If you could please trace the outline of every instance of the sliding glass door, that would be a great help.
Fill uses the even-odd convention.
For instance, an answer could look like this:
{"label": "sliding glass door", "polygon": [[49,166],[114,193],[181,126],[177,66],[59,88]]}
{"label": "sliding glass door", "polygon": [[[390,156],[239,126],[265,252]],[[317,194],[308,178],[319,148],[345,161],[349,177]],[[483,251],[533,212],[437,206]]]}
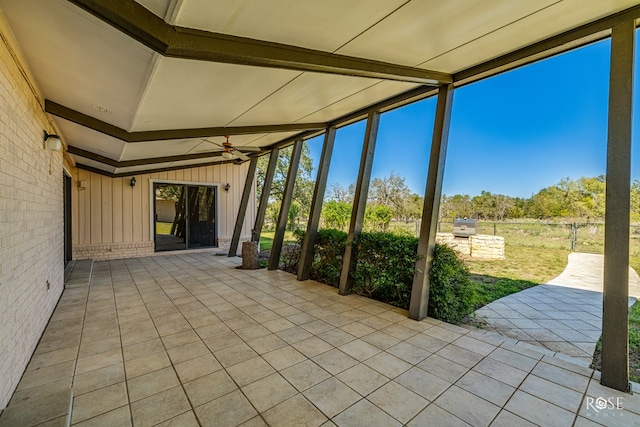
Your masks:
{"label": "sliding glass door", "polygon": [[216,187],[163,183],[154,183],[154,189],[155,201],[154,205],[155,231],[155,251],[166,251],[217,246],[216,217]]}

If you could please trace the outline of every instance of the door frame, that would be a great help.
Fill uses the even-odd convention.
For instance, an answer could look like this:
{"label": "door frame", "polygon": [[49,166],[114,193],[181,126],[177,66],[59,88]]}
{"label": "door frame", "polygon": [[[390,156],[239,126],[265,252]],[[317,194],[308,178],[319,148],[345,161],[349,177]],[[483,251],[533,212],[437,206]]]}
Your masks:
{"label": "door frame", "polygon": [[72,201],[73,193],[73,179],[70,173],[63,167],[63,264],[65,268],[73,258],[72,254],[73,252],[73,236],[72,232],[73,226],[72,218],[73,212],[73,205]]}
{"label": "door frame", "polygon": [[[149,203],[150,233],[150,237],[154,245],[154,253],[155,251],[155,195],[154,188],[155,184],[168,184],[192,186],[216,187],[215,196],[215,235],[219,240],[220,232],[220,191],[222,188],[222,183],[215,183],[196,181],[186,181],[162,179],[149,179]],[[208,248],[216,248],[214,245]],[[196,248],[191,250],[200,249],[204,249],[202,248]],[[188,247],[184,251],[190,250]]]}

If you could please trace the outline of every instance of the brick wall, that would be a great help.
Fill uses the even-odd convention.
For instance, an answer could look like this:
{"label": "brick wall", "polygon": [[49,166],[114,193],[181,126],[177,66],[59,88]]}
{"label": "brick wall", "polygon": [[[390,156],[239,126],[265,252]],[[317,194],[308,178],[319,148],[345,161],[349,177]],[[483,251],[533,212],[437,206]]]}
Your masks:
{"label": "brick wall", "polygon": [[[7,40],[6,32],[0,32],[0,39],[0,410],[5,407],[21,376],[63,290],[63,228],[62,153],[49,151],[43,147],[43,130],[53,131],[39,101],[15,59],[15,52]],[[47,281],[51,284],[47,290]]]}

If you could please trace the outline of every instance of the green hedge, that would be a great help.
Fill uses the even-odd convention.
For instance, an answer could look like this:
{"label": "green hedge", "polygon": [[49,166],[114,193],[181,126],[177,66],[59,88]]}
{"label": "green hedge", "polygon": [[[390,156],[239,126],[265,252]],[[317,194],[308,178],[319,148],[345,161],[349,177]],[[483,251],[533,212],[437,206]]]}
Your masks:
{"label": "green hedge", "polygon": [[[355,242],[356,267],[353,273],[353,292],[400,307],[408,309],[415,266],[418,240],[412,237],[395,235],[387,233],[370,233],[362,232]],[[430,273],[430,289],[429,316],[452,323],[456,323],[473,310],[474,291],[470,283],[468,269],[451,248],[443,245],[436,245],[432,267]],[[312,279],[337,287],[339,282],[347,234],[341,231],[321,228],[318,232],[314,248],[314,255],[310,275]],[[295,234],[299,244],[285,248],[284,270],[296,273],[304,235],[302,231]]]}

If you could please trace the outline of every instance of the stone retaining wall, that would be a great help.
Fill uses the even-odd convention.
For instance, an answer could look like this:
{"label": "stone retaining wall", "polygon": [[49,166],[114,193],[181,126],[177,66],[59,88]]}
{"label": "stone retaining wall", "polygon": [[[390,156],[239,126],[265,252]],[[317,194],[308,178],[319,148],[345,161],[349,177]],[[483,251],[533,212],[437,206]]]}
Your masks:
{"label": "stone retaining wall", "polygon": [[446,244],[462,255],[475,258],[492,259],[504,259],[504,238],[500,236],[486,235],[473,235],[468,238],[462,238],[456,237],[449,233],[437,233],[436,238],[436,242],[442,244]]}

